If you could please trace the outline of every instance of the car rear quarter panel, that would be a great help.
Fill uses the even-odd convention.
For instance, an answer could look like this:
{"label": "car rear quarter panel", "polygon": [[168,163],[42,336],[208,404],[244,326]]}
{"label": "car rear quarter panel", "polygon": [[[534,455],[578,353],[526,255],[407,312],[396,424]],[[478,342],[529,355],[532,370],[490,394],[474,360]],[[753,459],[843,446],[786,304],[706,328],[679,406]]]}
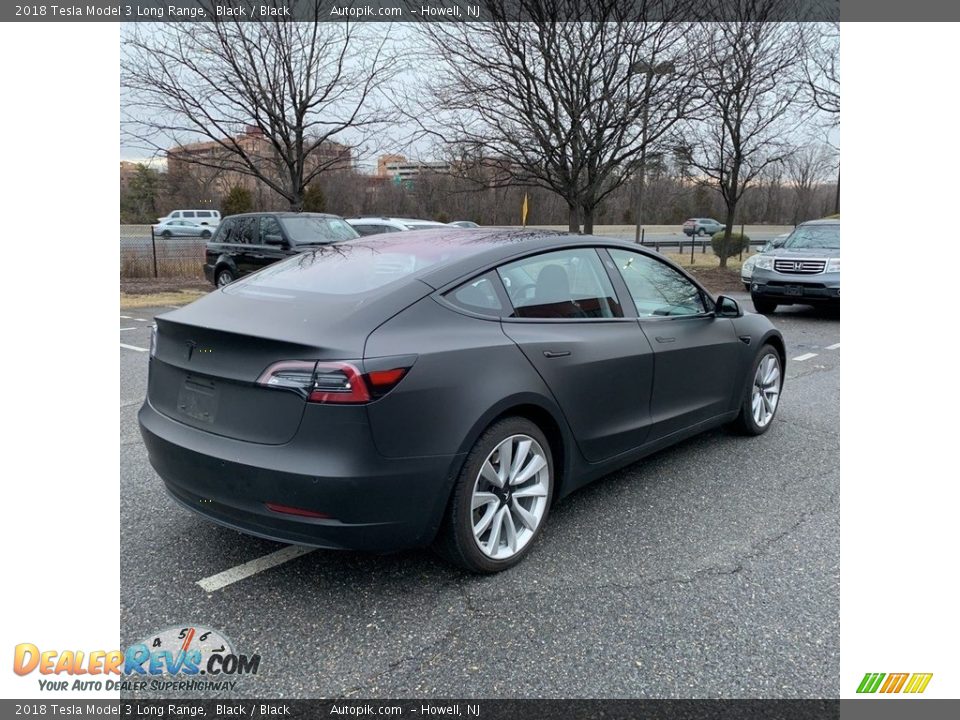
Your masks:
{"label": "car rear quarter panel", "polygon": [[381,356],[416,354],[417,359],[410,371],[393,392],[368,407],[375,444],[380,452],[387,457],[408,457],[467,453],[481,433],[493,420],[513,407],[533,406],[548,412],[562,430],[564,446],[569,438],[569,432],[549,390],[514,342],[503,333],[499,320],[473,317],[448,308],[432,297],[426,297],[377,329],[368,339],[364,355],[366,361]]}

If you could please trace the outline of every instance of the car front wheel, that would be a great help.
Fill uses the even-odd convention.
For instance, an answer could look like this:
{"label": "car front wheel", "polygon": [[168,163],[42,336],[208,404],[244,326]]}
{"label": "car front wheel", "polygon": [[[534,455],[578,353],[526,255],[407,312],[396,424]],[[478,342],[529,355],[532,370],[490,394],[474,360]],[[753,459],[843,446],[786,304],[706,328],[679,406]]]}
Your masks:
{"label": "car front wheel", "polygon": [[452,562],[470,571],[478,573],[495,573],[515,565],[528,553],[547,518],[553,493],[554,470],[550,446],[545,436],[535,424],[525,418],[511,417],[496,422],[482,434],[467,457],[455,484],[442,529],[437,541],[437,549]]}
{"label": "car front wheel", "polygon": [[767,299],[753,295],[752,294],[751,299],[755,309],[759,313],[765,315],[773,314],[777,308],[777,303]]}
{"label": "car front wheel", "polygon": [[233,274],[227,267],[219,271],[216,276],[216,286],[221,288],[233,282],[234,278]]}
{"label": "car front wheel", "polygon": [[769,428],[778,408],[782,389],[783,379],[781,359],[775,348],[767,343],[759,352],[754,362],[748,378],[750,384],[746,387],[739,414],[734,423],[737,429],[747,435],[759,435],[765,433]]}

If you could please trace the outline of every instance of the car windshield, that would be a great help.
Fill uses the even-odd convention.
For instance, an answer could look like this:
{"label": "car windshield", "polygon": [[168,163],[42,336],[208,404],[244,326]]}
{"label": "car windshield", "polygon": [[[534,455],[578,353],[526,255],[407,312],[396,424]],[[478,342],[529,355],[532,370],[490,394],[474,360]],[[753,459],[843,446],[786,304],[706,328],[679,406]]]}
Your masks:
{"label": "car windshield", "polygon": [[318,247],[267,267],[230,287],[237,291],[293,291],[340,295],[363,294],[399,280],[438,263],[463,257],[477,251],[477,247],[441,241],[437,242],[421,240],[408,242],[377,239],[374,235],[358,241]]}
{"label": "car windshield", "polygon": [[445,226],[438,224],[416,223],[406,223],[405,226],[408,230],[440,229],[441,229]]}
{"label": "car windshield", "polygon": [[826,225],[804,225],[797,227],[782,246],[787,249],[840,249],[840,233],[839,224],[828,224]]}
{"label": "car windshield", "polygon": [[340,218],[301,216],[299,217],[281,217],[280,220],[290,240],[295,244],[324,244],[352,239],[360,236],[350,225]]}

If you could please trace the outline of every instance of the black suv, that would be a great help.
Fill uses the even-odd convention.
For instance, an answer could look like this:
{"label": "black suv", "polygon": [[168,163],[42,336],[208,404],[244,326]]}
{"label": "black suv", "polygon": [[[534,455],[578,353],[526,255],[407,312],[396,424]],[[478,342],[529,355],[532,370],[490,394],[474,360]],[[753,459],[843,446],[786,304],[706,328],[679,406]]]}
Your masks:
{"label": "black suv", "polygon": [[224,218],[218,227],[215,235],[207,242],[204,272],[207,279],[218,287],[223,287],[236,279],[287,257],[317,246],[359,237],[358,233],[338,215],[314,213],[270,212],[240,214]]}

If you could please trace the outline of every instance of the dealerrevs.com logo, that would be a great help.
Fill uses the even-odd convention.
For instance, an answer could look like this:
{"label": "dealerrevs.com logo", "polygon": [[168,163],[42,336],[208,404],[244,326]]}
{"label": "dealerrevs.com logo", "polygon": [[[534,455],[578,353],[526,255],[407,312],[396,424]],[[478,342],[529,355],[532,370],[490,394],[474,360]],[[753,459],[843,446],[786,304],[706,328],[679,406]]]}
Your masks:
{"label": "dealerrevs.com logo", "polygon": [[[151,690],[174,691],[233,690],[237,684],[233,677],[244,675],[257,675],[261,656],[238,654],[229,640],[217,631],[195,625],[183,627],[170,627],[152,634],[122,650],[95,650],[88,652],[80,650],[42,650],[32,643],[19,643],[14,650],[14,672],[24,677],[35,672],[44,677],[38,678],[40,689],[52,691],[79,690],[110,690],[133,691]],[[84,676],[69,680],[62,676]]]}
{"label": "dealerrevs.com logo", "polygon": [[892,694],[902,693],[909,694],[918,694],[923,693],[933,676],[933,673],[866,673],[856,691],[858,693],[873,694],[871,693]]}

